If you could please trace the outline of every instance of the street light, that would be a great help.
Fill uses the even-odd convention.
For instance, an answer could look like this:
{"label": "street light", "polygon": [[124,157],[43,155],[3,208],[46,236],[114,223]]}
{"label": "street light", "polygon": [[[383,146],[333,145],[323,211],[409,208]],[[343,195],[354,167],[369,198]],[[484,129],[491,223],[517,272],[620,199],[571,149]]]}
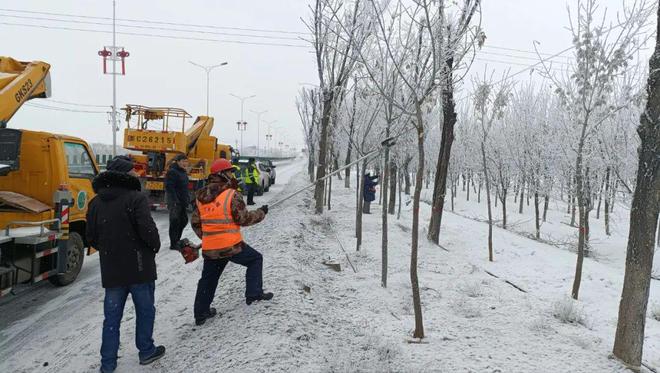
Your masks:
{"label": "street light", "polygon": [[273,123],[277,122],[277,120],[273,120],[271,121],[264,121],[267,125],[268,123],[268,131],[266,136],[267,144],[267,150],[270,156],[270,141],[272,141],[271,126]]}
{"label": "street light", "polygon": [[237,128],[238,130],[241,134],[241,141],[240,152],[244,151],[243,150],[243,132],[245,132],[247,128],[247,122],[243,121],[237,121]]}
{"label": "street light", "polygon": [[[247,121],[246,123],[244,120],[244,102],[249,99],[252,98],[256,97],[256,95],[254,95],[243,97],[230,93],[231,96],[236,98],[240,100],[241,102],[241,116],[240,123],[238,121],[237,123],[239,126],[239,131],[244,131],[246,130]],[[241,133],[241,153],[243,150],[243,143],[242,136],[243,138],[242,132]],[[244,124],[243,125],[244,129],[240,130],[240,124]]]}
{"label": "street light", "polygon": [[259,156],[260,142],[260,121],[261,115],[267,112],[267,110],[261,111],[250,110],[251,112],[256,114],[257,116],[257,156]]}
{"label": "street light", "polygon": [[209,113],[209,94],[210,78],[210,74],[212,70],[219,67],[224,66],[228,64],[228,62],[223,62],[219,64],[213,65],[204,65],[198,64],[192,61],[188,61],[193,65],[202,68],[206,73],[207,90],[206,95],[206,114],[208,117]]}

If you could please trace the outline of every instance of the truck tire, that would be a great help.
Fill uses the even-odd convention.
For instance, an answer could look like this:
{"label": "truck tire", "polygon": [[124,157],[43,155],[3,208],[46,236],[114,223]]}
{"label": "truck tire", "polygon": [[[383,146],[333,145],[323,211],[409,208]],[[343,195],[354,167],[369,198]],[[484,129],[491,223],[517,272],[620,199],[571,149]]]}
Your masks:
{"label": "truck tire", "polygon": [[268,186],[264,188],[265,193],[266,192],[269,192],[270,185],[270,181],[268,185]]}
{"label": "truck tire", "polygon": [[263,181],[260,186],[257,187],[257,190],[255,194],[258,196],[263,196],[264,192],[264,186]]}
{"label": "truck tire", "polygon": [[84,258],[84,245],[82,237],[76,232],[70,232],[68,243],[67,268],[65,273],[54,276],[48,279],[51,283],[57,286],[64,286],[70,284],[77,278],[82,266]]}

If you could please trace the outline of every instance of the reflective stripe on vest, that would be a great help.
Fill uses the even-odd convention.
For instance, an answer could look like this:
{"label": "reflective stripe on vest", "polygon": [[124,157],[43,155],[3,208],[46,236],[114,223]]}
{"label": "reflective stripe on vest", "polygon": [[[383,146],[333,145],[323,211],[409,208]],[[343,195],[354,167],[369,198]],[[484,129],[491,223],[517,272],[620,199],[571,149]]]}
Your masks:
{"label": "reflective stripe on vest", "polygon": [[240,231],[240,226],[235,224],[231,215],[231,204],[236,191],[232,189],[228,189],[218,195],[212,203],[202,204],[197,200],[197,205],[201,220],[202,226],[202,250],[219,250],[233,247],[243,240]]}

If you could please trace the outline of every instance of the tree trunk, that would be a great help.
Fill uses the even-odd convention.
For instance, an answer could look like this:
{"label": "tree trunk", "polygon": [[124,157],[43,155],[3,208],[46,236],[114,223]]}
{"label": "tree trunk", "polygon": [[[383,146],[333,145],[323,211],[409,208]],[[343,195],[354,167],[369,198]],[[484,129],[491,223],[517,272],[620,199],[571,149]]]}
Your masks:
{"label": "tree trunk", "polygon": [[[353,89],[352,113],[351,118],[349,126],[349,138],[346,156],[345,161],[345,165],[349,164],[351,163],[351,159],[353,147],[353,144],[351,140],[353,137],[355,125],[355,119],[357,108],[357,104],[356,95],[357,89]],[[350,188],[350,175],[351,167],[347,167],[344,172],[345,174],[345,180],[344,184],[345,188]]]}
{"label": "tree trunk", "polygon": [[571,184],[570,177],[568,182],[567,189],[567,214],[570,214],[573,200],[571,188]]}
{"label": "tree trunk", "polygon": [[355,237],[357,240],[358,234],[358,225],[361,224],[361,216],[362,212],[360,202],[360,198],[361,182],[360,173],[361,169],[359,163],[356,163],[356,182],[357,184],[355,198],[356,204],[355,215],[356,213],[355,220]]}
{"label": "tree trunk", "polygon": [[[598,198],[597,212],[596,219],[599,220],[600,218],[600,213],[601,209],[603,192],[604,186],[606,182],[605,179],[601,182],[601,184],[599,189]],[[609,171],[609,166],[608,169],[607,171]]]}
{"label": "tree trunk", "polygon": [[525,179],[523,178],[521,182],[520,189],[519,211],[519,214],[523,214],[524,195],[525,187]]}
{"label": "tree trunk", "polygon": [[[571,226],[575,226],[576,216],[576,208],[577,200],[576,196],[577,192],[576,190],[573,190],[570,196],[571,198]],[[575,187],[576,189],[577,187],[577,182]]]}
{"label": "tree trunk", "polygon": [[397,216],[397,220],[399,220],[401,216],[402,202],[402,192],[403,188],[402,187],[403,177],[404,176],[399,173],[398,182],[398,200],[399,200]]}
{"label": "tree trunk", "polygon": [[507,229],[507,212],[506,205],[507,193],[507,189],[503,188],[501,194],[502,209],[503,215],[503,229]]}
{"label": "tree trunk", "polygon": [[481,197],[482,181],[480,179],[479,183],[478,194],[478,202],[480,205]]}
{"label": "tree trunk", "polygon": [[[316,176],[318,180],[322,178],[326,175],[326,162],[328,150],[328,139],[329,125],[334,97],[334,90],[329,90],[323,93],[323,111],[321,121],[321,132],[319,142],[319,162],[317,166]],[[323,211],[323,204],[324,188],[325,184],[322,182],[317,182],[315,188],[314,197],[316,202],[315,209],[315,214],[321,214]]]}
{"label": "tree trunk", "polygon": [[488,177],[488,173],[484,140],[481,143],[481,147],[482,159],[484,171],[484,176],[486,188],[486,192],[488,211],[488,220],[489,224],[488,239],[488,251],[489,261],[493,263],[493,254],[492,231],[492,216],[491,203],[490,186],[490,182]]}
{"label": "tree trunk", "polygon": [[362,163],[361,173],[359,179],[359,189],[358,187],[359,194],[358,198],[359,202],[358,218],[356,226],[357,231],[356,252],[360,250],[362,242],[363,230],[362,231],[364,200],[364,195],[363,191],[364,187],[364,176],[366,172],[367,162],[366,158]]}
{"label": "tree trunk", "polygon": [[610,236],[610,207],[609,203],[610,197],[610,193],[609,189],[610,185],[610,168],[608,167],[606,171],[605,192],[605,196],[604,217],[605,231],[607,236]]}
{"label": "tree trunk", "polygon": [[544,207],[543,218],[543,222],[546,222],[547,214],[549,207],[549,196],[547,193],[544,197]]}
{"label": "tree trunk", "polygon": [[466,193],[467,193],[466,199],[469,203],[470,199],[470,182],[471,176],[472,175],[468,174],[468,182],[467,189]]}
{"label": "tree trunk", "polygon": [[538,191],[535,191],[534,196],[535,214],[535,218],[536,238],[540,240],[540,219],[539,202],[539,198]]}
{"label": "tree trunk", "polygon": [[418,270],[419,216],[420,201],[424,171],[424,130],[423,117],[421,103],[417,102],[416,107],[418,155],[418,167],[416,175],[416,180],[413,203],[412,243],[411,251],[410,272],[411,286],[412,284],[413,305],[415,317],[415,329],[413,335],[414,338],[424,338],[424,331],[420,292],[419,293]]}
{"label": "tree trunk", "polygon": [[457,187],[455,186],[455,182],[452,182],[451,191],[451,209],[453,213],[454,211],[454,201]]}
{"label": "tree trunk", "polygon": [[396,162],[390,160],[390,178],[389,176],[390,181],[389,185],[390,189],[389,196],[388,212],[391,216],[395,214],[396,200],[397,187],[398,175]]}
{"label": "tree trunk", "polygon": [[584,175],[582,170],[583,166],[583,157],[584,147],[589,118],[589,113],[587,113],[582,124],[582,128],[578,146],[575,173],[575,181],[576,189],[574,194],[577,195],[577,201],[579,213],[579,229],[577,255],[576,271],[572,291],[572,297],[576,300],[578,299],[581,282],[582,269],[585,252],[586,240],[586,228],[585,224],[588,217],[587,206]]}
{"label": "tree trunk", "polygon": [[[623,288],[619,310],[619,315],[613,351],[614,355],[627,364],[636,367],[641,367],[645,326],[653,262],[655,234],[660,210],[660,141],[660,70],[660,37],[657,33],[655,51],[650,60],[650,71],[647,87],[648,98],[645,112],[641,116],[638,132],[641,142],[638,153],[639,157],[636,188],[633,197],[630,219],[630,226]],[[660,8],[658,14],[658,32],[660,32]]]}
{"label": "tree trunk", "polygon": [[[327,196],[328,194],[327,201],[327,210],[330,211],[332,207],[331,208],[332,189],[332,177],[330,177],[326,180],[328,180],[328,189]],[[332,171],[334,170],[334,166],[331,170]]]}
{"label": "tree trunk", "polygon": [[[383,174],[381,188],[382,197],[384,204],[381,209],[382,225],[381,249],[382,253],[381,280],[381,285],[385,288],[387,287],[388,265],[388,212],[387,205],[389,201],[388,198],[388,188],[389,178],[392,177],[389,172],[390,152],[389,147],[385,147],[384,156],[384,161]],[[389,123],[386,130],[386,138],[389,137]]]}
{"label": "tree trunk", "polygon": [[444,201],[446,190],[446,182],[451,155],[451,150],[454,139],[454,129],[457,119],[457,115],[455,109],[453,79],[453,57],[450,52],[449,58],[446,60],[447,64],[447,68],[445,71],[445,83],[441,91],[442,99],[443,121],[442,134],[439,153],[436,166],[431,217],[429,225],[427,238],[436,244],[439,244],[439,237],[444,206]]}
{"label": "tree trunk", "polygon": [[310,179],[310,183],[315,181],[315,173],[314,166],[315,168],[314,161],[315,157],[313,148],[309,150],[308,165],[308,174]]}
{"label": "tree trunk", "polygon": [[[339,165],[338,156],[339,155],[334,156],[333,169],[334,170],[335,170],[339,169]],[[336,173],[338,180],[342,180],[342,177],[341,172]]]}
{"label": "tree trunk", "polygon": [[404,165],[404,174],[405,188],[404,192],[406,195],[410,195],[411,183],[410,173],[409,168],[410,159],[408,159]]}

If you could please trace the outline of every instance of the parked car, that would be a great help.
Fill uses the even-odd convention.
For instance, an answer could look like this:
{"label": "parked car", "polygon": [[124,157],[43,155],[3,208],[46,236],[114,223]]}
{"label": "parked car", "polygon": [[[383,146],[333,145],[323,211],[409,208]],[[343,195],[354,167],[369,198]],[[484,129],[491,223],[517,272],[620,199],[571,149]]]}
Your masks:
{"label": "parked car", "polygon": [[[265,166],[257,161],[256,163],[260,173],[257,190],[255,194],[260,197],[264,192],[268,192],[271,184],[269,171],[264,170],[270,170],[270,168]],[[249,163],[247,159],[239,159],[237,164],[240,168],[239,182],[243,191],[247,190],[244,179],[244,173],[246,168]]]}
{"label": "parked car", "polygon": [[270,176],[270,185],[275,185],[276,171],[275,168],[277,167],[273,164],[272,160],[265,160],[260,164],[262,164],[264,168],[264,172],[268,172]]}

